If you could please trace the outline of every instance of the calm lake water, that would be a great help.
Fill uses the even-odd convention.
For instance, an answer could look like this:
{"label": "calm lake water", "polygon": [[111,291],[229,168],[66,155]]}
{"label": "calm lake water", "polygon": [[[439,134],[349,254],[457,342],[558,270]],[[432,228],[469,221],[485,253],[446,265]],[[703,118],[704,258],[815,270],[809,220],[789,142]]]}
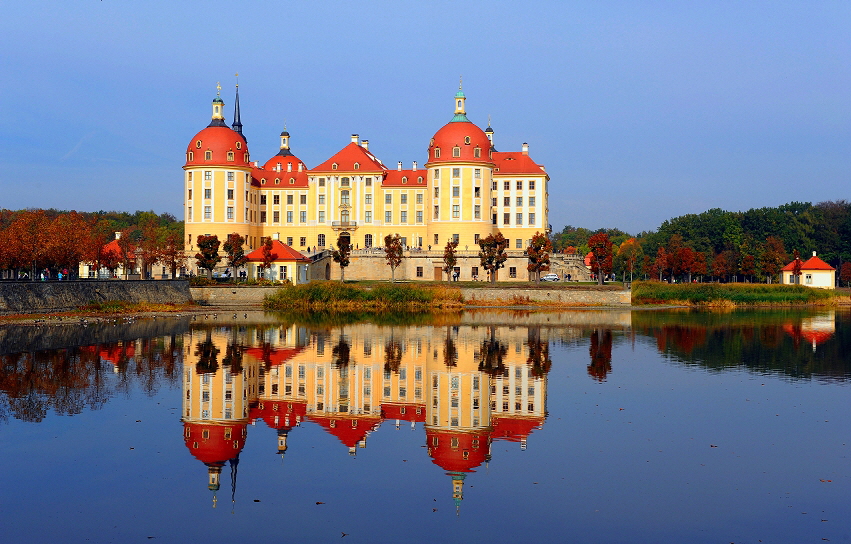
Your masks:
{"label": "calm lake water", "polygon": [[710,313],[616,310],[539,313],[487,311],[435,317],[384,316],[366,321],[244,312],[107,324],[0,327],[0,525],[3,542],[431,542],[839,542],[851,540],[851,315],[843,311]]}

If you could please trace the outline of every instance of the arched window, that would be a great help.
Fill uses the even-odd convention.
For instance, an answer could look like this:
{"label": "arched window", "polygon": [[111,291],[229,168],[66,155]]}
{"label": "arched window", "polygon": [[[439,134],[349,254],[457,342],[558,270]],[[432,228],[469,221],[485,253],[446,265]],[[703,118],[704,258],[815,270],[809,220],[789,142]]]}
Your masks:
{"label": "arched window", "polygon": [[193,161],[194,159],[194,152],[188,152],[188,161]]}
{"label": "arched window", "polygon": [[402,177],[402,182],[403,184],[407,184],[407,177],[405,176]]}
{"label": "arched window", "polygon": [[332,170],[337,170],[338,166],[337,163],[333,163],[332,166]]}
{"label": "arched window", "polygon": [[326,241],[325,234],[319,234],[318,236],[317,245],[320,247],[325,247],[326,243]]}
{"label": "arched window", "polygon": [[354,164],[354,169],[357,170],[359,169],[359,164],[360,163],[356,162]]}
{"label": "arched window", "polygon": [[457,107],[458,109],[462,108],[462,100],[459,99],[457,102]]}
{"label": "arched window", "polygon": [[372,234],[366,234],[364,238],[364,247],[367,248],[371,248],[373,243],[373,238]]}
{"label": "arched window", "polygon": [[342,191],[340,196],[342,205],[349,205],[350,203],[350,195],[349,191],[346,190]]}
{"label": "arched window", "polygon": [[453,149],[453,157],[460,157],[460,147],[456,146]]}

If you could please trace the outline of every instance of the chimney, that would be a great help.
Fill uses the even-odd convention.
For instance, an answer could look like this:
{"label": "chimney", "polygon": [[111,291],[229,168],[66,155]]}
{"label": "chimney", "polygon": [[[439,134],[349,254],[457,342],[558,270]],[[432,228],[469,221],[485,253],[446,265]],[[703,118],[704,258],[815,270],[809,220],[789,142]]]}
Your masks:
{"label": "chimney", "polygon": [[298,166],[298,171],[301,172],[303,171],[303,163],[299,163]]}
{"label": "chimney", "polygon": [[524,155],[528,155],[529,151],[529,147],[527,142],[526,144],[525,141],[522,145],[522,154]]}
{"label": "chimney", "polygon": [[402,161],[398,161],[397,170],[400,171],[402,170],[402,165],[403,165]]}
{"label": "chimney", "polygon": [[281,163],[277,163],[276,166],[275,171],[280,172],[281,170]]}
{"label": "chimney", "polygon": [[287,167],[287,172],[291,172],[292,170],[292,163],[290,162],[288,162]]}
{"label": "chimney", "polygon": [[418,161],[413,161],[413,165],[412,170],[415,171],[416,171],[418,167],[417,162]]}
{"label": "chimney", "polygon": [[115,238],[117,240],[121,238],[121,232],[119,231],[114,232]]}
{"label": "chimney", "polygon": [[358,144],[359,136],[358,134],[352,134],[351,137],[351,143],[353,143]]}
{"label": "chimney", "polygon": [[369,141],[365,139],[361,141],[361,146],[364,148],[362,149],[368,150],[369,148]]}
{"label": "chimney", "polygon": [[812,254],[813,257],[816,257],[816,251],[813,251]]}

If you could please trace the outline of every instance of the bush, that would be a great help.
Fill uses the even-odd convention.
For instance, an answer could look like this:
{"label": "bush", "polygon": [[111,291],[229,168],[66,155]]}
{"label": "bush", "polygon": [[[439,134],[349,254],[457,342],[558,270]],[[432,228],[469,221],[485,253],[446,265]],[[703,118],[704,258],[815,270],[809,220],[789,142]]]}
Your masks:
{"label": "bush", "polygon": [[456,306],[463,302],[459,289],[433,288],[405,285],[380,285],[373,288],[356,287],[336,282],[311,282],[297,286],[287,285],[267,296],[264,303],[265,308],[278,310],[291,308],[328,309],[348,309],[417,308]]}
{"label": "bush", "polygon": [[664,304],[709,305],[727,304],[740,305],[785,305],[808,304],[831,304],[836,296],[832,291],[797,285],[743,284],[698,283],[686,284],[671,284],[654,281],[644,282],[634,282],[632,290],[632,299],[634,304]]}

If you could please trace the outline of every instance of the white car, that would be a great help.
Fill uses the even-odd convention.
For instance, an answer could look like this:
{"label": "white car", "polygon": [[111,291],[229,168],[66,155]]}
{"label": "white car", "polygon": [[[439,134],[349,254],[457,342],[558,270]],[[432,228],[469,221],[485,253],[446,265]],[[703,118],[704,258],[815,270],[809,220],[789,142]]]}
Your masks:
{"label": "white car", "polygon": [[540,281],[547,281],[547,282],[551,281],[556,282],[560,280],[559,275],[554,273],[550,273],[541,277]]}

